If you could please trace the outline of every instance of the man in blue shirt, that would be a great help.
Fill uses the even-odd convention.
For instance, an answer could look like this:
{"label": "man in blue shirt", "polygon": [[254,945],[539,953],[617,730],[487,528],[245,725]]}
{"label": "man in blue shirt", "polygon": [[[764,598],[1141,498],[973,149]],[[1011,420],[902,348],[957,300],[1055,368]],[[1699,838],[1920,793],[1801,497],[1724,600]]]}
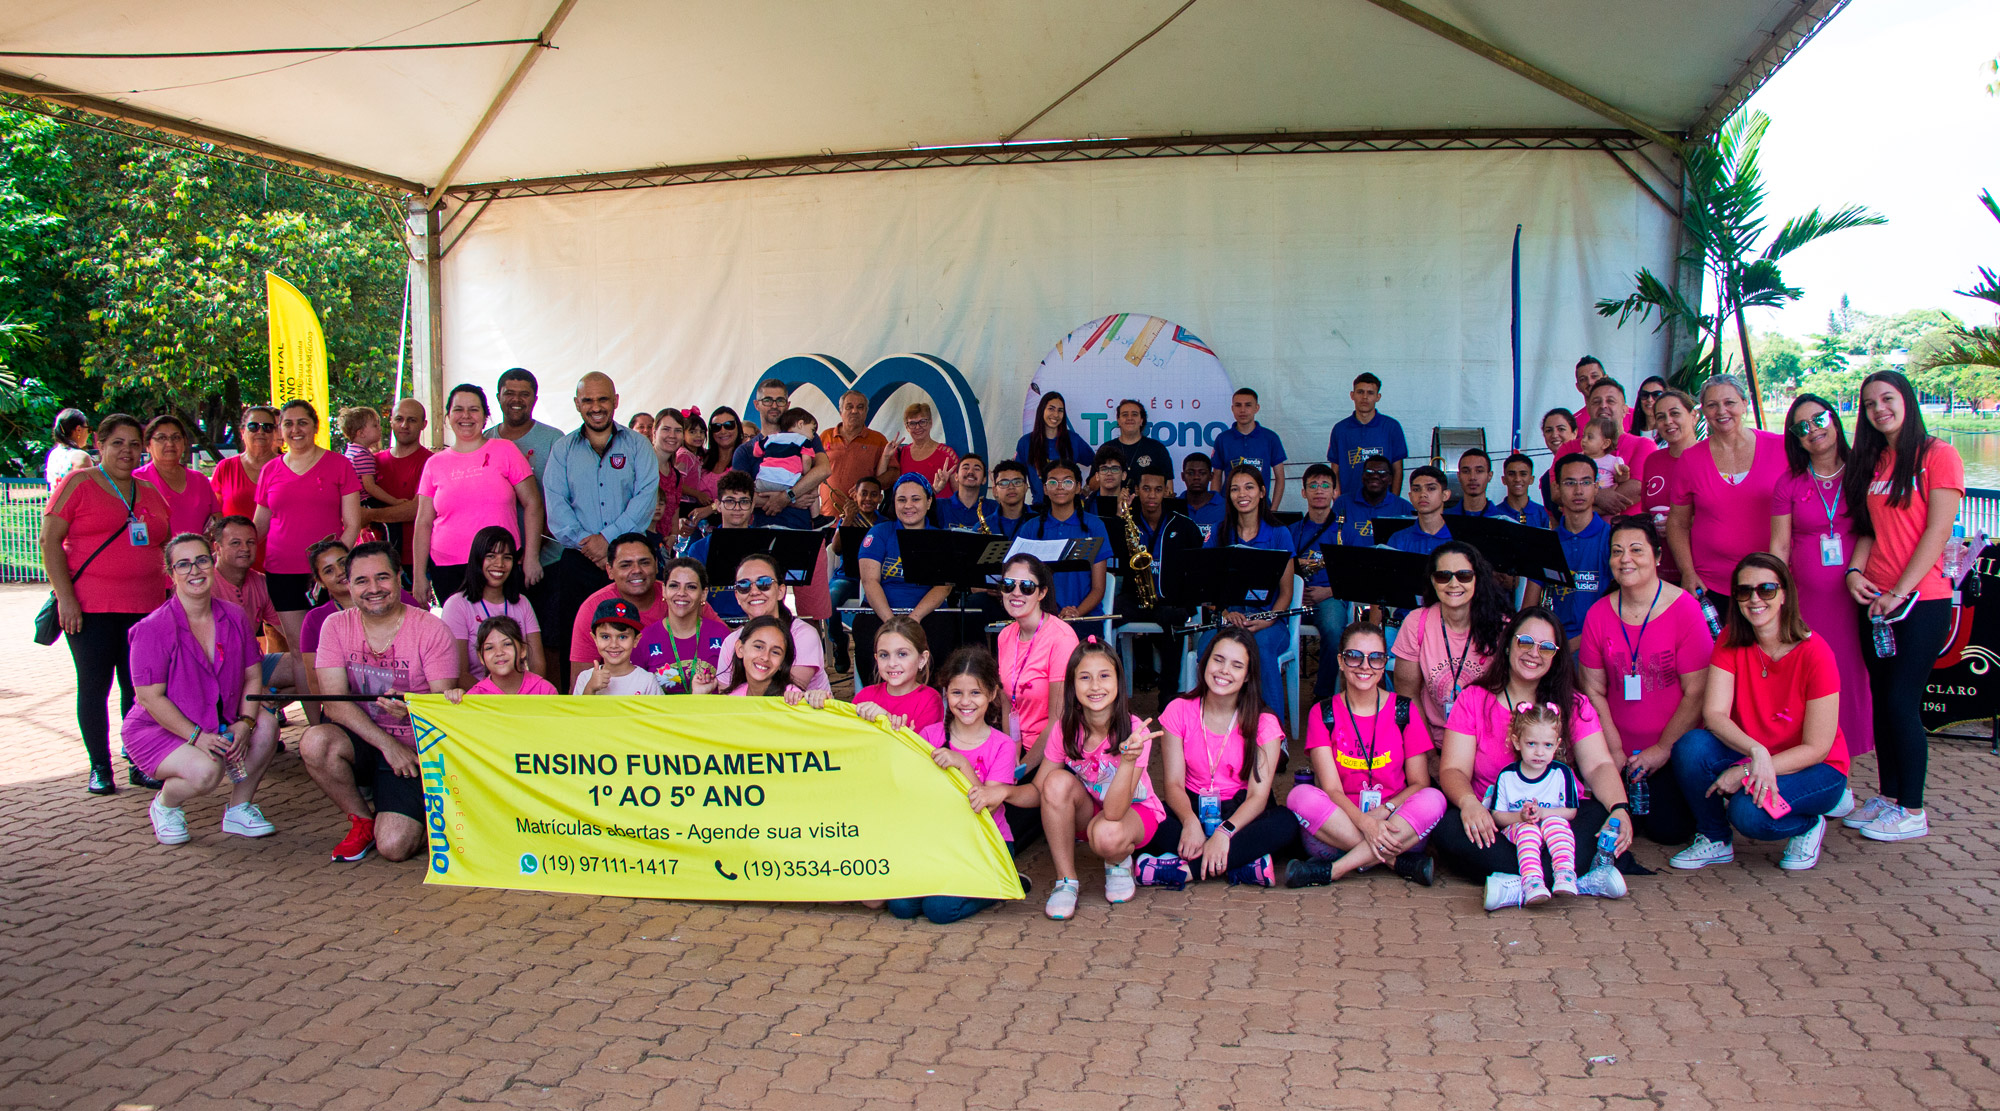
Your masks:
{"label": "man in blue shirt", "polygon": [[953,489],[942,491],[935,504],[937,520],[941,528],[998,534],[999,505],[996,501],[984,497],[986,471],[984,458],[975,451],[961,457],[953,477]]}
{"label": "man in blue shirt", "polygon": [[1375,375],[1365,372],[1355,377],[1350,395],[1355,407],[1354,413],[1335,424],[1331,432],[1327,452],[1328,461],[1336,468],[1341,490],[1345,492],[1359,488],[1362,466],[1368,458],[1382,456],[1391,462],[1391,492],[1401,492],[1403,461],[1409,454],[1403,430],[1398,420],[1377,411],[1382,381]]}
{"label": "man in blue shirt", "polygon": [[[1095,515],[1081,511],[1078,501],[1081,491],[1078,470],[1073,464],[1051,461],[1044,483],[1045,512],[1024,522],[1016,538],[1040,540],[1076,540],[1094,536],[1101,541],[1090,572],[1059,572],[1054,575],[1054,597],[1059,609],[1058,616],[1073,623],[1096,613],[1104,596],[1110,551],[1109,538],[1102,521]],[[1109,632],[1097,626],[1079,626],[1080,636],[1094,632],[1102,638]]]}
{"label": "man in blue shirt", "polygon": [[1187,504],[1187,515],[1200,529],[1205,543],[1224,520],[1226,501],[1212,489],[1213,469],[1209,455],[1202,452],[1190,452],[1183,460],[1181,475]]}
{"label": "man in blue shirt", "polygon": [[1415,526],[1400,530],[1386,540],[1384,546],[1401,551],[1427,555],[1452,538],[1444,520],[1443,509],[1448,493],[1446,477],[1440,468],[1427,465],[1416,468],[1410,475],[1409,502],[1417,522]]}
{"label": "man in blue shirt", "polygon": [[993,469],[992,479],[993,501],[998,514],[988,521],[994,532],[1011,540],[1016,536],[1023,524],[1034,515],[1028,505],[1030,470],[1026,464],[1010,459],[999,462]]}
{"label": "man in blue shirt", "polygon": [[614,422],[619,397],[609,376],[594,371],[581,377],[573,401],[583,425],[554,443],[541,473],[547,528],[564,548],[557,570],[561,578],[557,593],[560,627],[569,628],[583,599],[610,584],[610,540],[624,534],[644,532],[648,528],[658,496],[658,464],[651,443],[637,433]]}
{"label": "man in blue shirt", "polygon": [[1304,581],[1304,605],[1314,606],[1312,620],[1320,639],[1321,660],[1311,701],[1316,702],[1330,695],[1339,672],[1334,663],[1341,633],[1350,619],[1349,603],[1333,598],[1321,546],[1341,543],[1340,521],[1333,511],[1337,486],[1336,472],[1326,464],[1315,463],[1307,467],[1301,480],[1306,513],[1290,529],[1299,558],[1298,570]]}
{"label": "man in blue shirt", "polygon": [[[500,374],[494,397],[502,419],[486,431],[486,436],[506,439],[514,443],[529,463],[538,483],[543,483],[548,460],[564,432],[533,417],[538,401],[538,380],[526,368],[514,367]],[[546,535],[541,545],[540,558],[544,571],[539,581],[524,591],[543,630],[569,630],[582,595],[570,601],[566,609],[560,596],[561,575],[557,567],[563,554],[563,545]],[[549,656],[551,679],[561,691],[570,689],[565,679],[567,649]],[[524,510],[517,510],[517,529],[524,526]]]}
{"label": "man in blue shirt", "polygon": [[1490,457],[1486,451],[1477,447],[1468,449],[1461,455],[1458,465],[1462,496],[1444,510],[1447,515],[1483,517],[1496,516],[1495,505],[1487,495],[1492,476]]}
{"label": "man in blue shirt", "polygon": [[1213,475],[1211,482],[1214,489],[1224,492],[1228,471],[1239,464],[1258,468],[1266,489],[1272,492],[1271,505],[1274,510],[1278,508],[1284,494],[1284,465],[1286,454],[1281,439],[1273,432],[1259,424],[1256,419],[1261,407],[1256,392],[1246,387],[1236,390],[1232,398],[1232,413],[1236,424],[1217,435],[1212,445]]}
{"label": "man in blue shirt", "polygon": [[[819,487],[832,474],[832,460],[817,435],[809,438],[808,445],[816,454],[814,461],[790,491],[767,491],[756,495],[757,524],[807,530],[816,511]],[[754,448],[770,434],[783,431],[781,419],[790,406],[788,388],[782,380],[772,377],[759,384],[756,402],[760,435],[737,446],[732,456],[731,469],[755,476],[760,468]]]}
{"label": "man in blue shirt", "polygon": [[1363,465],[1359,490],[1355,492],[1344,492],[1334,502],[1333,513],[1338,523],[1340,543],[1349,546],[1371,547],[1376,545],[1372,521],[1379,516],[1412,516],[1416,513],[1410,502],[1389,491],[1392,464],[1386,459],[1379,456],[1368,459]]}
{"label": "man in blue shirt", "polygon": [[1598,489],[1596,462],[1582,453],[1571,453],[1560,458],[1554,470],[1554,485],[1562,513],[1553,527],[1573,576],[1573,586],[1552,585],[1548,588],[1549,608],[1562,620],[1566,637],[1574,649],[1588,608],[1612,587],[1609,565],[1609,527],[1593,508]]}
{"label": "man in blue shirt", "polygon": [[1526,454],[1516,452],[1509,455],[1503,463],[1502,480],[1508,494],[1503,500],[1491,503],[1489,515],[1503,518],[1535,528],[1548,528],[1551,524],[1550,516],[1542,505],[1530,498],[1535,482],[1534,464]]}

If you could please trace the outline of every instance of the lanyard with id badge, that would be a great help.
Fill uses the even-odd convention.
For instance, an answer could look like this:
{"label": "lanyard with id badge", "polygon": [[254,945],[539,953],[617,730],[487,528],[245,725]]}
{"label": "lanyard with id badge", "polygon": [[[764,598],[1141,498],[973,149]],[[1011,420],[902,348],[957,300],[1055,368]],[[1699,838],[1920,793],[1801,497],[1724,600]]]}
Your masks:
{"label": "lanyard with id badge", "polygon": [[127,512],[127,532],[130,543],[135,547],[147,547],[150,541],[148,526],[137,514],[136,505],[139,495],[138,482],[136,478],[130,479],[134,484],[134,495],[129,501],[118,488],[116,482],[100,471],[99,475],[111,489]]}
{"label": "lanyard with id badge", "polygon": [[1642,684],[1639,672],[1640,660],[1640,648],[1654,609],[1657,605],[1664,583],[1656,584],[1655,595],[1640,624],[1638,636],[1634,638],[1627,630],[1627,624],[1622,615],[1622,609],[1618,614],[1618,626],[1627,646],[1630,657],[1630,670],[1623,678],[1623,700],[1630,702],[1640,701],[1642,694]]}
{"label": "lanyard with id badge", "polygon": [[[1380,783],[1373,779],[1382,708],[1382,694],[1377,688],[1375,710],[1371,720],[1371,727],[1366,748],[1362,749],[1363,789],[1359,792],[1358,807],[1364,814],[1383,804],[1383,791]],[[1348,694],[1343,693],[1339,700],[1346,711],[1357,749],[1361,747],[1363,738]],[[1324,711],[1324,722],[1330,734],[1334,732],[1331,707]]]}
{"label": "lanyard with id badge", "polygon": [[[1221,754],[1221,742],[1236,731],[1241,712],[1235,713],[1212,747],[1206,743],[1214,735],[1209,733],[1204,720],[1200,724],[1204,740],[1204,747],[1209,758],[1208,766],[1209,786],[1214,792]],[[1198,796],[1198,817],[1204,828],[1205,835],[1212,836],[1221,823],[1220,796],[1215,793],[1205,793]]]}
{"label": "lanyard with id badge", "polygon": [[1827,499],[1822,484],[1827,481],[1813,472],[1813,488],[1827,517],[1828,532],[1820,538],[1820,562],[1823,567],[1841,567],[1845,562],[1843,537],[1835,531],[1842,490],[1838,483],[1834,484],[1834,495],[1830,504]]}

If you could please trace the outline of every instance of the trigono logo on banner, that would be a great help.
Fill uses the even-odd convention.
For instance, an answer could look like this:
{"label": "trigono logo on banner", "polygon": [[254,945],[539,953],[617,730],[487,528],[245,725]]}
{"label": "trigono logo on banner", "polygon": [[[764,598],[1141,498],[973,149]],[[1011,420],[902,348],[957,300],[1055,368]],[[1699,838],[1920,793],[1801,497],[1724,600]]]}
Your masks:
{"label": "trigono logo on banner", "polygon": [[1193,333],[1164,318],[1135,313],[1117,313],[1094,320],[1072,331],[1042,360],[1028,391],[1023,412],[1023,433],[1033,432],[1043,398],[1052,391],[1063,394],[1069,423],[1095,447],[1117,437],[1116,408],[1122,399],[1137,400],[1147,407],[1147,434],[1169,448],[1174,473],[1187,453],[1209,450],[1216,436],[1230,426],[1232,382],[1213,350]]}
{"label": "trigono logo on banner", "polygon": [[969,781],[933,762],[931,747],[913,733],[863,721],[841,702],[820,710],[768,698],[687,695],[674,698],[490,696],[453,703],[436,694],[408,697],[416,734],[429,842],[427,883],[673,899],[784,901],[860,900],[941,895],[1001,899],[1023,898],[1018,876],[994,821],[968,804]]}

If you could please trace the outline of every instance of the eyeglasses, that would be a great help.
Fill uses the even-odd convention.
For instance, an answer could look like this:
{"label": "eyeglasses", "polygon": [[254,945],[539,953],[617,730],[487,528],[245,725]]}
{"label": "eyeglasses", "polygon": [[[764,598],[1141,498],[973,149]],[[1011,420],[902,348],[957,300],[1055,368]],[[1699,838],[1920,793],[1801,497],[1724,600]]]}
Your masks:
{"label": "eyeglasses", "polygon": [[1636,397],[1640,400],[1655,400],[1664,395],[1666,391],[1662,389],[1642,390],[1637,391]]}
{"label": "eyeglasses", "polygon": [[1824,409],[1810,417],[1803,418],[1789,426],[1792,434],[1802,439],[1815,431],[1827,428],[1832,424],[1832,413]]}
{"label": "eyeglasses", "polygon": [[1012,593],[1024,595],[1032,594],[1041,589],[1040,583],[1032,577],[1020,579],[1004,577],[997,582],[1001,593]]}
{"label": "eyeglasses", "polygon": [[752,503],[750,499],[737,497],[718,499],[718,504],[726,508],[739,509],[749,508]]}
{"label": "eyeglasses", "polygon": [[709,426],[711,430],[733,430],[739,427],[738,421],[718,421],[713,423]]}
{"label": "eyeglasses", "polygon": [[189,559],[179,560],[173,563],[170,568],[173,573],[180,574],[185,574],[195,570],[208,570],[214,566],[215,561],[212,555],[205,555]]}
{"label": "eyeglasses", "polygon": [[752,579],[748,578],[736,580],[733,586],[734,592],[738,594],[748,593],[753,590],[767,591],[773,588],[777,581],[773,576],[763,575]]}
{"label": "eyeglasses", "polygon": [[1471,569],[1447,570],[1440,569],[1431,571],[1431,579],[1435,585],[1445,585],[1455,580],[1464,584],[1470,584],[1475,581],[1476,573]]}
{"label": "eyeglasses", "polygon": [[267,433],[276,432],[278,425],[274,422],[245,422],[243,426],[245,431],[253,433]]}
{"label": "eyeglasses", "polygon": [[1517,635],[1514,639],[1516,646],[1534,648],[1544,655],[1556,653],[1560,648],[1559,644],[1525,635]]}
{"label": "eyeglasses", "polygon": [[1382,651],[1366,652],[1351,649],[1340,652],[1340,660],[1346,665],[1358,668],[1378,669],[1385,667],[1388,654]]}
{"label": "eyeglasses", "polygon": [[998,479],[993,482],[993,487],[997,489],[1005,488],[1009,489],[1026,485],[1025,479],[1017,478],[1008,478]]}
{"label": "eyeglasses", "polygon": [[1763,582],[1752,584],[1737,584],[1733,591],[1733,597],[1739,603],[1748,602],[1753,596],[1768,602],[1776,598],[1782,589],[1781,583],[1773,582]]}
{"label": "eyeglasses", "polygon": [[1068,478],[1062,479],[1050,478],[1045,481],[1045,486],[1052,489],[1072,489],[1078,484],[1074,478]]}

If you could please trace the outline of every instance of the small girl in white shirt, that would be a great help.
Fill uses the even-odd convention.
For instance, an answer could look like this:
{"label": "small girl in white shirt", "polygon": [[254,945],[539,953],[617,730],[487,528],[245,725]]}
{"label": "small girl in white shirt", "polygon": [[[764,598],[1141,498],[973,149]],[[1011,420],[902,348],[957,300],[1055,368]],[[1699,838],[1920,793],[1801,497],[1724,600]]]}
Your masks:
{"label": "small girl in white shirt", "polygon": [[[1488,792],[1486,802],[1496,822],[1516,848],[1524,904],[1536,904],[1547,900],[1554,894],[1577,895],[1577,843],[1569,822],[1576,816],[1580,794],[1577,777],[1567,765],[1555,760],[1562,738],[1562,713],[1556,705],[1521,703],[1510,721],[1509,740],[1519,759],[1504,769]],[[1553,883],[1545,882],[1542,855],[1546,847],[1553,866]]]}

